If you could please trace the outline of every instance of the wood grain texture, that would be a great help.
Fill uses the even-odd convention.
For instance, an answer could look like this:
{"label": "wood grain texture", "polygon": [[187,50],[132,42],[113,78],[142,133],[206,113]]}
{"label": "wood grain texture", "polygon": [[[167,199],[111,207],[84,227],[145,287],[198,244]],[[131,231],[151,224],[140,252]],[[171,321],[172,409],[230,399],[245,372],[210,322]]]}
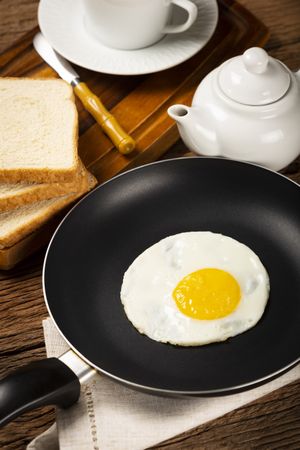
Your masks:
{"label": "wood grain texture", "polygon": [[299,440],[300,424],[299,420],[300,410],[300,396],[299,383],[291,383],[291,384],[269,395],[265,396],[257,401],[246,405],[226,415],[187,432],[153,448],[157,449],[174,448],[183,450],[190,449],[213,450],[224,449],[228,450],[239,449],[259,449],[264,450],[295,449],[299,449]]}
{"label": "wood grain texture", "polygon": [[[76,102],[78,107],[80,128],[79,155],[84,163],[101,183],[122,171],[157,159],[164,153],[178,140],[177,126],[167,114],[167,108],[176,103],[190,104],[194,92],[200,81],[210,70],[235,54],[244,51],[248,46],[264,44],[267,34],[265,27],[243,8],[232,0],[219,0],[219,20],[217,28],[212,38],[204,48],[186,62],[168,70],[144,76],[126,77],[99,74],[77,67],[79,75],[94,93],[100,97],[105,105],[127,132],[133,136],[136,142],[136,151],[127,156],[121,155],[84,108],[80,101]],[[31,45],[36,29],[22,40],[21,44],[10,49],[9,56],[5,52],[0,58],[0,76],[56,77],[57,75],[37,54]]]}
{"label": "wood grain texture", "polygon": [[[261,449],[265,450],[300,449],[300,381],[299,381],[278,390],[218,419],[203,425],[152,448],[179,450],[191,449],[212,450],[222,449],[235,450]],[[41,320],[48,315],[43,300],[41,284],[41,266],[44,252],[40,252],[9,272],[0,272],[0,378],[9,371],[29,361],[43,357],[45,353],[41,324]],[[271,29],[271,36],[267,45],[272,55],[279,58],[294,70],[300,67],[299,0],[239,0]],[[2,52],[36,24],[37,0],[0,0],[0,52]],[[35,436],[47,429],[54,419],[53,409],[45,408],[26,414],[0,430],[0,447],[9,450],[23,450],[28,442]],[[292,178],[300,183],[300,165],[297,161],[289,167],[286,172]],[[182,155],[187,151],[179,141],[164,157],[176,157]],[[114,106],[114,97],[107,80],[104,88],[106,105],[110,108]],[[86,113],[82,127],[87,129],[92,122]],[[123,96],[123,86],[120,82],[117,89]]]}
{"label": "wood grain texture", "polygon": [[[168,70],[143,76],[125,77],[100,74],[77,67],[78,73],[94,94],[98,95],[119,123],[136,141],[136,150],[128,155],[120,154],[79,100],[76,99],[79,116],[80,131],[79,146],[79,155],[86,166],[96,177],[100,183],[123,171],[158,159],[178,140],[179,136],[176,124],[167,114],[168,107],[176,103],[190,104],[194,93],[199,83],[208,72],[225,60],[253,45],[263,45],[268,35],[266,27],[234,0],[219,0],[219,19],[216,31],[211,39],[201,51],[184,63]],[[0,56],[0,76],[58,77],[58,76],[36,53],[32,45],[32,40],[38,28],[34,28],[18,43]],[[44,226],[26,241],[26,239],[0,251],[0,268],[10,268],[22,259],[49,241],[49,233],[44,232]]]}

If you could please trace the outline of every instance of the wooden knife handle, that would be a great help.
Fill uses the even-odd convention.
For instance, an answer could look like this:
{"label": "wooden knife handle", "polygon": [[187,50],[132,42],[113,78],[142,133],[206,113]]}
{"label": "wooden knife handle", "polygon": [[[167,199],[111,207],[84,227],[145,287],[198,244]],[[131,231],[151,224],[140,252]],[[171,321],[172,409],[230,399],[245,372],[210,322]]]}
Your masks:
{"label": "wooden knife handle", "polygon": [[79,98],[85,107],[100,125],[104,131],[122,154],[127,154],[134,150],[135,146],[135,141],[124,131],[115,118],[105,107],[97,96],[91,92],[87,85],[83,82],[79,82],[74,88],[75,93]]}

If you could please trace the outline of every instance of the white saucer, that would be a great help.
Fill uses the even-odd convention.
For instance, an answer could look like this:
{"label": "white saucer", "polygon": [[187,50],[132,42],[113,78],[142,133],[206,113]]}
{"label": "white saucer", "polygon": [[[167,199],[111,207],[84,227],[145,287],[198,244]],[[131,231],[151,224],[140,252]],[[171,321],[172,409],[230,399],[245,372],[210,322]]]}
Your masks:
{"label": "white saucer", "polygon": [[[218,8],[216,0],[194,0],[199,10],[197,20],[189,30],[180,34],[170,34],[157,43],[149,47],[132,51],[128,51],[113,49],[103,45],[87,32],[83,23],[83,12],[82,0],[41,0],[39,4],[38,19],[41,31],[55,50],[71,62],[91,70],[104,73],[119,75],[140,75],[164,70],[179,64],[196,54],[210,39],[216,27],[218,20]],[[176,7],[176,15],[182,17],[183,10]],[[175,21],[183,22],[185,18],[181,19],[176,16]]]}

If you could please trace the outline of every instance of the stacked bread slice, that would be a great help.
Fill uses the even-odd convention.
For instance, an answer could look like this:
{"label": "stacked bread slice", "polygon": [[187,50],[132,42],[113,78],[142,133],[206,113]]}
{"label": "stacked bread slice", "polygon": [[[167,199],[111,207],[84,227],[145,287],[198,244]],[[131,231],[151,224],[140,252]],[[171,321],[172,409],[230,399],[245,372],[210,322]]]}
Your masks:
{"label": "stacked bread slice", "polygon": [[96,180],[86,169],[78,157],[77,148],[78,118],[72,88],[62,80],[50,79],[0,78],[0,252],[22,246],[22,241],[32,242],[29,237],[42,227],[67,206],[73,203],[96,185]]}

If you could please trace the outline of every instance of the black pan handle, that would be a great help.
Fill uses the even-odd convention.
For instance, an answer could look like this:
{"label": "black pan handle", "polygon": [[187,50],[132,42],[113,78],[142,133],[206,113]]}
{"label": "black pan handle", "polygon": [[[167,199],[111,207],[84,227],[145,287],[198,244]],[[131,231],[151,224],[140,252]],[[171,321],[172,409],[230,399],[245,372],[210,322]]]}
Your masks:
{"label": "black pan handle", "polygon": [[17,370],[0,381],[0,426],[4,425],[23,413],[24,412],[41,406],[50,405],[56,405],[66,409],[78,400],[80,393],[80,383],[78,378],[74,372],[65,364],[57,358],[49,358],[47,359],[34,362]]}

